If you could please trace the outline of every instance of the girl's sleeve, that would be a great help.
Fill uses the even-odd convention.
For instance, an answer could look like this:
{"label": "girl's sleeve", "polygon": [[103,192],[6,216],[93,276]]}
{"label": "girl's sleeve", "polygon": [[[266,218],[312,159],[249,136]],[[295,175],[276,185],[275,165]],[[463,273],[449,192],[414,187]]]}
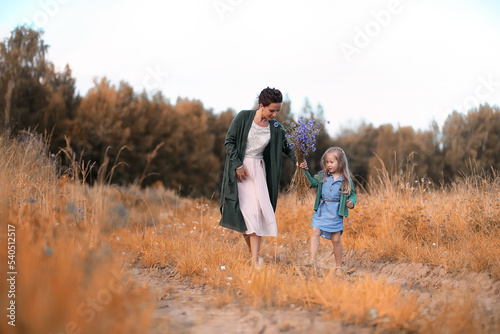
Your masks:
{"label": "girl's sleeve", "polygon": [[311,184],[310,188],[317,188],[319,184],[319,182],[316,178],[312,177],[308,171],[306,169],[305,171],[306,175]]}
{"label": "girl's sleeve", "polygon": [[353,209],[356,204],[357,197],[356,196],[355,190],[352,179],[350,179],[351,187],[351,192],[347,200],[349,200],[353,202]]}
{"label": "girl's sleeve", "polygon": [[232,121],[227,133],[225,140],[224,145],[226,149],[227,158],[230,160],[231,164],[237,168],[243,165],[243,161],[239,158],[237,148],[237,139],[241,122],[239,113]]}

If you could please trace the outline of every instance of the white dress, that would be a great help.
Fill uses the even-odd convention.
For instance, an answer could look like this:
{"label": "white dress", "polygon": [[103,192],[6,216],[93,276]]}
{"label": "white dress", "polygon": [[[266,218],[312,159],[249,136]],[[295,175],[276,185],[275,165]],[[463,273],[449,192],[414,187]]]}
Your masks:
{"label": "white dress", "polygon": [[270,127],[260,127],[254,121],[249,132],[243,166],[248,175],[242,182],[238,182],[238,196],[240,207],[247,229],[246,234],[255,234],[259,236],[277,236],[277,226],[273,208],[270,199],[266,181],[266,176],[265,165],[263,157],[263,152],[270,141]]}

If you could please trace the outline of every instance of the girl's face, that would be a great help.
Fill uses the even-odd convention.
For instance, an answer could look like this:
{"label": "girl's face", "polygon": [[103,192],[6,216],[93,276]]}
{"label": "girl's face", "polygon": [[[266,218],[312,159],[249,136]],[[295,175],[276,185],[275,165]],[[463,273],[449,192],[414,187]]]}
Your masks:
{"label": "girl's face", "polygon": [[340,171],[339,169],[340,169],[339,163],[335,154],[336,153],[328,153],[325,157],[324,164],[324,168],[331,174],[336,173]]}
{"label": "girl's face", "polygon": [[281,103],[272,103],[266,107],[263,106],[263,104],[260,104],[260,107],[262,111],[262,116],[268,120],[269,121],[273,120],[277,115],[281,107]]}

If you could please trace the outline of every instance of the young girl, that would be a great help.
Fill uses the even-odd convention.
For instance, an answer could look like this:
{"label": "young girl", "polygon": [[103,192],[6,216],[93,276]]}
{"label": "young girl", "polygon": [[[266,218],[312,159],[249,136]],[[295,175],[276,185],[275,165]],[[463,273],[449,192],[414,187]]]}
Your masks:
{"label": "young girl", "polygon": [[[313,178],[306,169],[306,174],[311,184],[311,188],[318,188],[316,199],[314,207],[315,212],[312,219],[311,248],[311,258],[308,266],[314,266],[318,249],[320,236],[325,238],[331,240],[335,257],[336,265],[335,271],[337,275],[343,275],[342,264],[342,247],[340,238],[343,231],[343,218],[348,216],[348,209],[353,209],[356,202],[356,196],[352,180],[352,175],[349,169],[347,159],[343,150],[338,147],[331,147],[325,151],[321,159],[322,170]],[[307,164],[301,166],[307,169]]]}

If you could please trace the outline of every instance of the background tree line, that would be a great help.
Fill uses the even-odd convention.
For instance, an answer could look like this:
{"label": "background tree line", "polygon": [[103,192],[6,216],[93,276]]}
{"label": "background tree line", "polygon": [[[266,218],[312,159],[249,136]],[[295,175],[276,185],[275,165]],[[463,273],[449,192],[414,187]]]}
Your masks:
{"label": "background tree line", "polygon": [[[94,81],[94,87],[83,97],[76,94],[75,82],[68,64],[60,73],[46,57],[48,48],[42,38],[43,32],[20,26],[13,30],[11,36],[0,44],[0,112],[1,131],[17,137],[26,129],[50,135],[50,152],[57,153],[68,144],[78,160],[86,163],[95,162],[96,166],[89,175],[90,182],[96,178],[98,167],[110,160],[106,168],[109,173],[115,161],[122,163],[114,169],[112,182],[120,184],[139,183],[144,186],[160,181],[167,187],[177,189],[184,195],[209,197],[218,193],[225,155],[224,141],[227,130],[236,112],[230,109],[217,113],[205,108],[201,101],[178,98],[174,103],[159,93],[151,97],[144,92],[135,92],[128,83],[122,82],[116,87],[105,78]],[[478,167],[500,170],[500,108],[483,105],[464,114],[455,112],[449,115],[441,129],[434,122],[429,130],[417,131],[410,127],[397,127],[387,124],[376,127],[364,123],[356,128],[346,128],[333,138],[323,129],[317,140],[317,151],[310,156],[309,165],[313,172],[318,172],[321,155],[329,146],[342,146],[347,153],[351,169],[359,182],[364,183],[376,174],[382,163],[392,173],[404,167],[407,158],[413,151],[412,161],[417,176],[430,178],[436,182],[447,182],[466,170],[468,160],[476,160]],[[299,114],[326,123],[321,105],[315,108],[306,100]],[[298,115],[292,113],[290,100],[285,98],[278,119],[284,126],[292,124]],[[289,184],[295,167],[285,158],[282,186]],[[62,168],[68,164],[65,155],[61,155]]]}

